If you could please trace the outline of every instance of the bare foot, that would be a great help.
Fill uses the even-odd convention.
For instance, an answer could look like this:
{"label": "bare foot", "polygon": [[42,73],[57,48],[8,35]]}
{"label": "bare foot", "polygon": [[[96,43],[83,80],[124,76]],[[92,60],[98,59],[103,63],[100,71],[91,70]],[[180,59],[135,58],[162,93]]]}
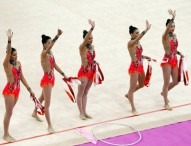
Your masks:
{"label": "bare foot", "polygon": [[79,116],[81,120],[86,120],[86,116],[82,115]]}
{"label": "bare foot", "polygon": [[56,132],[55,131],[52,126],[49,126],[48,128],[48,132],[52,134]]}
{"label": "bare foot", "polygon": [[136,110],[132,110],[132,114],[134,115],[138,115],[138,112]]}
{"label": "bare foot", "polygon": [[[163,95],[163,92],[161,92],[161,96],[165,97]],[[170,103],[169,99],[167,99],[167,102]]]}
{"label": "bare foot", "polygon": [[33,112],[31,116],[37,120],[37,121],[42,122],[44,122],[38,117],[40,116],[36,115],[38,114]]}
{"label": "bare foot", "polygon": [[14,138],[9,135],[7,136],[3,136],[3,139],[8,142],[14,142],[16,140]]}
{"label": "bare foot", "polygon": [[167,110],[172,111],[172,109],[169,104],[167,104],[163,107]]}
{"label": "bare foot", "polygon": [[91,116],[87,114],[85,114],[85,117],[91,119],[92,119],[92,116]]}

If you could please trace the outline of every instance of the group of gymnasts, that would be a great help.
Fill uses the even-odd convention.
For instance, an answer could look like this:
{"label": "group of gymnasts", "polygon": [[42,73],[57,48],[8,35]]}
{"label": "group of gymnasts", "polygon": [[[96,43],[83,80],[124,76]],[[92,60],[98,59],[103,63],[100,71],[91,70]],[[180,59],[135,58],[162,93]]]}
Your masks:
{"label": "group of gymnasts", "polygon": [[[12,47],[12,41],[13,33],[10,28],[7,32],[8,41],[6,55],[3,63],[4,69],[7,79],[7,83],[3,91],[3,96],[4,96],[6,112],[4,118],[4,132],[3,139],[9,142],[14,142],[15,140],[9,133],[9,125],[13,110],[14,107],[17,102],[19,96],[20,88],[20,80],[29,92],[31,96],[35,96],[34,93],[27,82],[23,74],[21,64],[17,59],[17,53],[16,49]],[[95,22],[89,19],[88,21],[91,26],[89,31],[83,30],[83,41],[79,47],[79,51],[81,58],[81,67],[78,73],[78,79],[82,82],[78,86],[77,100],[77,104],[79,111],[79,115],[80,119],[84,120],[93,118],[86,111],[87,100],[87,96],[90,88],[92,84],[95,71],[95,65],[98,64],[95,60],[95,50],[92,44],[93,40],[93,36],[92,33],[95,27]],[[185,57],[177,50],[178,44],[177,38],[174,32],[175,28],[174,19],[175,21],[176,12],[171,10],[168,11],[172,18],[173,19],[168,19],[166,23],[166,29],[162,37],[162,41],[165,53],[163,60],[167,62],[161,64],[163,72],[164,83],[161,94],[164,97],[165,109],[172,110],[169,104],[168,95],[168,91],[178,84],[178,64],[177,55],[178,53],[181,57]],[[58,29],[56,36],[52,40],[50,36],[42,35],[42,41],[43,49],[41,53],[41,64],[44,74],[41,80],[40,85],[42,88],[42,93],[39,99],[40,103],[44,102],[44,107],[45,115],[48,125],[48,133],[55,133],[51,122],[49,109],[50,105],[51,97],[51,92],[55,81],[54,70],[60,73],[63,77],[67,79],[67,76],[56,63],[52,50],[53,47],[58,38],[62,35],[62,30]],[[129,68],[130,82],[129,92],[125,96],[130,102],[133,114],[137,114],[137,112],[134,103],[134,99],[133,95],[136,91],[144,86],[145,73],[143,67],[143,58],[150,59],[150,57],[142,55],[143,50],[140,43],[140,39],[146,34],[151,27],[148,21],[146,21],[146,29],[140,34],[138,28],[131,26],[129,27],[129,31],[131,38],[128,44],[128,50],[132,61]],[[32,114],[32,117],[39,121],[42,121],[37,114],[37,109],[35,108]],[[170,76],[172,76],[172,82],[170,82]]]}

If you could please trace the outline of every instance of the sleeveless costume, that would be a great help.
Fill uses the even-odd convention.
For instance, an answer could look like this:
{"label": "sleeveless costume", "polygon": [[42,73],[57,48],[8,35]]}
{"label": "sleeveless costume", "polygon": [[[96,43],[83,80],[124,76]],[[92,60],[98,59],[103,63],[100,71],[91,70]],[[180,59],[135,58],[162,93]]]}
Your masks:
{"label": "sleeveless costume", "polygon": [[129,70],[128,69],[129,74],[136,72],[139,72],[137,73],[142,74],[144,71],[143,67],[142,54],[143,50],[141,45],[139,49],[138,45],[136,48],[136,53],[137,61],[132,61],[130,65]]}
{"label": "sleeveless costume", "polygon": [[5,96],[10,95],[11,95],[17,99],[19,97],[20,89],[20,78],[21,80],[22,69],[20,65],[18,69],[18,71],[15,66],[12,66],[12,71],[14,78],[14,82],[12,83],[8,82],[5,87],[2,94]]}
{"label": "sleeveless costume", "polygon": [[55,78],[54,73],[55,61],[54,57],[49,55],[49,61],[51,66],[51,70],[50,73],[46,72],[44,74],[43,78],[41,80],[40,86],[43,87],[49,85],[54,86]]}

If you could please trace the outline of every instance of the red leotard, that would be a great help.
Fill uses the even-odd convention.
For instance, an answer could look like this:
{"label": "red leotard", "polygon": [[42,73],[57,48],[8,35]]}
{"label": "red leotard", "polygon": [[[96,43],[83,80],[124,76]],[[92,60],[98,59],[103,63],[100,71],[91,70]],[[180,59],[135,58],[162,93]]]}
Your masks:
{"label": "red leotard", "polygon": [[171,51],[169,55],[167,54],[164,55],[163,61],[168,61],[165,63],[161,63],[161,66],[163,66],[167,64],[168,64],[173,68],[177,67],[178,60],[177,59],[177,54],[176,56],[177,52],[178,43],[177,39],[175,43],[173,39],[170,40],[170,45]]}
{"label": "red leotard", "polygon": [[12,71],[14,78],[14,82],[12,83],[8,82],[5,87],[2,94],[5,96],[11,95],[17,99],[18,99],[20,90],[20,80],[22,72],[22,69],[20,65],[18,69],[18,71],[15,66],[12,66]]}
{"label": "red leotard", "polygon": [[44,74],[43,78],[41,80],[40,86],[43,87],[49,85],[54,86],[55,78],[54,73],[55,61],[54,57],[49,55],[49,59],[51,67],[51,69],[50,73],[46,72]]}
{"label": "red leotard", "polygon": [[95,60],[94,62],[95,56],[95,51],[92,52],[92,53],[89,51],[86,52],[88,64],[85,68],[83,65],[82,65],[78,73],[78,78],[86,77],[88,80],[92,80],[95,73],[95,63],[94,65]]}
{"label": "red leotard", "polygon": [[143,50],[141,45],[139,49],[138,45],[136,48],[136,53],[137,61],[132,61],[130,65],[129,70],[128,69],[129,74],[136,72],[140,73],[141,74],[144,72],[142,58],[142,54]]}

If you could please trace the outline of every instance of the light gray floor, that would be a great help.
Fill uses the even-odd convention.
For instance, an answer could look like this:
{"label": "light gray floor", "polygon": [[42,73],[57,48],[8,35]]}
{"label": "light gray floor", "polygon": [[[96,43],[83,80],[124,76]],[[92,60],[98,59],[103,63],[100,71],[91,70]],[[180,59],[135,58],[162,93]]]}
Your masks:
{"label": "light gray floor", "polygon": [[[169,8],[176,9],[177,15],[175,22],[176,24],[176,32],[179,42],[179,50],[188,56],[188,62],[191,61],[190,57],[191,19],[191,0],[168,0],[158,0],[154,1],[150,0],[136,0],[132,1],[128,0],[83,0],[79,1],[73,0],[42,0],[38,1],[32,0],[22,0],[18,1],[10,0],[1,0],[0,3],[0,35],[1,48],[0,51],[0,62],[2,63],[5,55],[7,39],[5,31],[10,27],[14,32],[12,43],[14,47],[18,50],[18,55],[23,67],[23,72],[27,80],[37,97],[41,94],[41,89],[39,85],[40,80],[43,74],[40,64],[40,54],[42,49],[41,40],[41,35],[44,34],[54,37],[58,28],[63,29],[63,34],[56,43],[53,49],[54,54],[58,65],[65,71],[68,76],[76,76],[81,63],[80,62],[78,47],[82,40],[82,30],[91,28],[87,23],[88,18],[95,20],[96,26],[93,33],[96,52],[96,59],[100,64],[105,76],[105,81],[102,85],[91,88],[88,98],[88,112],[93,116],[93,120],[81,121],[78,117],[78,113],[77,106],[71,102],[64,92],[66,87],[62,80],[60,75],[56,72],[56,84],[53,90],[51,105],[51,113],[52,121],[56,131],[68,129],[82,125],[86,125],[131,115],[129,102],[123,97],[129,87],[129,76],[127,72],[130,62],[130,58],[127,49],[127,42],[130,38],[128,31],[129,26],[133,25],[139,28],[140,32],[145,29],[145,21],[147,18],[152,25],[151,29],[144,37],[141,41],[144,50],[143,54],[150,56],[161,61],[164,52],[162,48],[161,37],[165,29],[166,18],[170,18],[167,11]],[[19,100],[14,110],[10,126],[10,132],[17,140],[47,133],[47,125],[44,117],[42,117],[44,122],[39,123],[31,117],[34,105],[25,88],[21,85],[21,92]],[[131,118],[114,121],[131,125],[140,130],[186,120],[190,119],[190,105],[178,108],[170,112],[163,111]],[[163,100],[160,94],[163,83],[162,72],[159,64],[153,63],[153,74],[150,87],[142,89],[135,94],[135,103],[139,113],[157,110],[163,108]],[[68,146],[81,143],[86,142],[85,138],[75,133],[73,129],[69,131],[15,143],[10,145],[18,146],[23,145],[33,146],[40,144],[44,146],[64,145]],[[172,106],[182,105],[187,103],[191,103],[190,97],[191,93],[190,86],[184,86],[182,82],[175,88],[169,92],[170,102]],[[6,83],[6,79],[2,64],[0,67],[0,90],[2,91]],[[2,122],[5,110],[3,96],[0,100],[0,120]],[[0,135],[2,138],[3,132],[3,125],[0,123]],[[0,144],[5,142],[1,137]],[[191,67],[189,62],[188,67],[190,72]],[[145,68],[148,61],[144,61]],[[86,127],[90,131],[92,127]]]}

